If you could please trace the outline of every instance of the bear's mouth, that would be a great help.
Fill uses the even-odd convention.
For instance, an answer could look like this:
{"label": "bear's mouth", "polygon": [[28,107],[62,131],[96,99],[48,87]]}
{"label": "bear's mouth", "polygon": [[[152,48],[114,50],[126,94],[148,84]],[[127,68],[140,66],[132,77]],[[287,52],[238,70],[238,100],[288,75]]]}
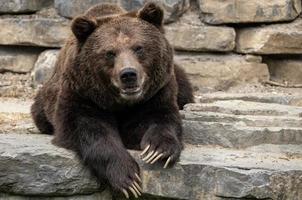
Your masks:
{"label": "bear's mouth", "polygon": [[121,89],[121,94],[124,95],[130,96],[140,94],[141,92],[141,88],[139,87],[133,87],[129,88]]}

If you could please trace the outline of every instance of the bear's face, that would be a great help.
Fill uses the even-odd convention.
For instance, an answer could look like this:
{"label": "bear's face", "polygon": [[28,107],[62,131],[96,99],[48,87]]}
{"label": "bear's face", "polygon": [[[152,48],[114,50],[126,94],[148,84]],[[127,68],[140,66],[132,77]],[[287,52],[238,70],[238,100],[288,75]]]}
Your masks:
{"label": "bear's face", "polygon": [[86,63],[82,67],[81,71],[88,71],[95,76],[92,78],[98,81],[93,84],[102,84],[102,87],[106,87],[116,92],[116,97],[127,101],[136,102],[143,99],[149,98],[165,84],[170,78],[172,71],[172,50],[162,32],[163,11],[153,3],[146,6],[134,16],[127,14],[122,14],[114,16],[109,16],[93,20],[84,17],[80,17],[74,20],[72,27],[80,46],[79,59]]}

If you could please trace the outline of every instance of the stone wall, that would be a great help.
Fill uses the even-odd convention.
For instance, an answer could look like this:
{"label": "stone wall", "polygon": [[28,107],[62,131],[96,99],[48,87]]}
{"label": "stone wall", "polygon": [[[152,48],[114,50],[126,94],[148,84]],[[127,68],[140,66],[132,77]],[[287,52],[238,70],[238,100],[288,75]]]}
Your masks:
{"label": "stone wall", "polygon": [[[302,33],[301,0],[272,0],[268,1],[258,0],[243,1],[239,0],[228,1],[212,0],[157,0],[163,7],[165,11],[165,22],[166,36],[174,47],[176,52],[175,60],[184,67],[197,89],[224,90],[242,83],[262,83],[271,80],[283,85],[302,85],[302,59],[300,55],[302,51]],[[60,47],[64,44],[64,40],[71,34],[69,26],[72,18],[94,4],[105,2],[119,4],[127,10],[139,9],[146,0],[26,0],[20,1],[14,0],[0,1],[0,52],[0,72],[7,72],[31,75],[32,80],[28,85],[38,85],[43,83],[51,73]],[[4,84],[6,80],[2,77],[0,86],[3,94],[3,87],[9,87],[14,81]]]}

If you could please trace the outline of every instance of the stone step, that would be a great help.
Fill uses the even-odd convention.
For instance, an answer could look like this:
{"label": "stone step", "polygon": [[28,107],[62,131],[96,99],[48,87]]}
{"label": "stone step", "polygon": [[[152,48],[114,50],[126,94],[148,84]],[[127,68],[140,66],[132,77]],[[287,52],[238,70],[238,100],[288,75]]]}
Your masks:
{"label": "stone step", "polygon": [[267,103],[273,103],[287,105],[292,105],[296,106],[302,103],[302,95],[298,93],[291,94],[283,93],[243,93],[215,92],[213,93],[197,94],[195,100],[196,103],[211,103],[215,101],[224,100],[239,100],[256,102]]}
{"label": "stone step", "polygon": [[244,126],[232,123],[206,122],[184,120],[183,119],[184,139],[185,143],[189,144],[198,145],[215,145],[230,148],[244,148],[262,144],[302,144],[302,128],[273,127],[252,127]]}
{"label": "stone step", "polygon": [[189,104],[185,106],[184,110],[189,111],[212,112],[216,112],[228,114],[243,115],[251,115],[274,116],[285,116],[302,117],[302,107],[276,104],[268,103],[263,103],[247,101],[237,100],[231,100],[227,101],[216,101],[212,103],[196,104]]}
{"label": "stone step", "polygon": [[[302,171],[302,145],[262,145],[242,150],[237,150],[206,146],[187,146],[183,152],[179,162],[174,168],[165,169],[157,165],[153,166],[145,165],[140,160],[137,152],[131,152],[142,168],[143,193],[153,199],[163,197],[167,198],[196,200],[201,199],[221,200],[226,199],[244,199],[248,198],[261,199],[277,199],[281,196],[285,199],[302,199],[301,183]],[[86,195],[86,199],[91,200],[101,199],[108,200],[115,199],[106,192],[102,195],[95,180],[79,162],[72,152],[53,146],[50,141],[52,137],[44,135],[36,135],[0,134],[0,189],[2,196],[17,195],[20,200],[29,199],[21,195],[36,195],[37,199],[43,196],[54,197],[73,196],[69,199],[76,199],[82,195]]]}
{"label": "stone step", "polygon": [[[183,118],[184,138],[185,143],[196,145],[213,145],[231,148],[244,148],[261,144],[269,143],[274,144],[297,144],[302,143],[302,118],[295,116],[260,116],[246,115],[228,114],[217,112],[206,112],[202,110],[195,111],[188,106],[186,110],[181,112]],[[20,102],[17,100],[9,99],[5,101],[0,101],[0,133],[15,133],[22,134],[39,133],[39,132],[33,123],[29,113],[31,101],[26,101]],[[286,106],[291,108],[294,106]],[[191,107],[196,105],[192,104]]]}
{"label": "stone step", "polygon": [[300,117],[282,116],[265,116],[243,115],[227,114],[215,112],[199,112],[181,111],[181,116],[182,114],[183,119],[190,121],[211,122],[226,123],[230,123],[235,124],[239,126],[262,127],[289,127],[293,128],[296,127],[302,128],[302,118]]}

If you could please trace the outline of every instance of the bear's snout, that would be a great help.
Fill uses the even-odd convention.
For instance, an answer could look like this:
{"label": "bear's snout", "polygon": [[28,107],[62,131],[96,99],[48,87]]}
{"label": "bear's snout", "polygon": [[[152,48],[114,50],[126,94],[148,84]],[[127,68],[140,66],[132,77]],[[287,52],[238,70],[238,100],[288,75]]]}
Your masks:
{"label": "bear's snout", "polygon": [[139,76],[138,71],[134,68],[127,67],[129,68],[125,68],[120,71],[119,76],[120,81],[119,81],[121,84],[121,93],[122,97],[127,99],[131,98],[139,97],[142,92],[142,88],[139,80]]}
{"label": "bear's snout", "polygon": [[132,87],[137,85],[137,73],[136,69],[132,68],[125,68],[127,69],[123,69],[120,73],[120,79],[123,85],[127,88],[132,88]]}

